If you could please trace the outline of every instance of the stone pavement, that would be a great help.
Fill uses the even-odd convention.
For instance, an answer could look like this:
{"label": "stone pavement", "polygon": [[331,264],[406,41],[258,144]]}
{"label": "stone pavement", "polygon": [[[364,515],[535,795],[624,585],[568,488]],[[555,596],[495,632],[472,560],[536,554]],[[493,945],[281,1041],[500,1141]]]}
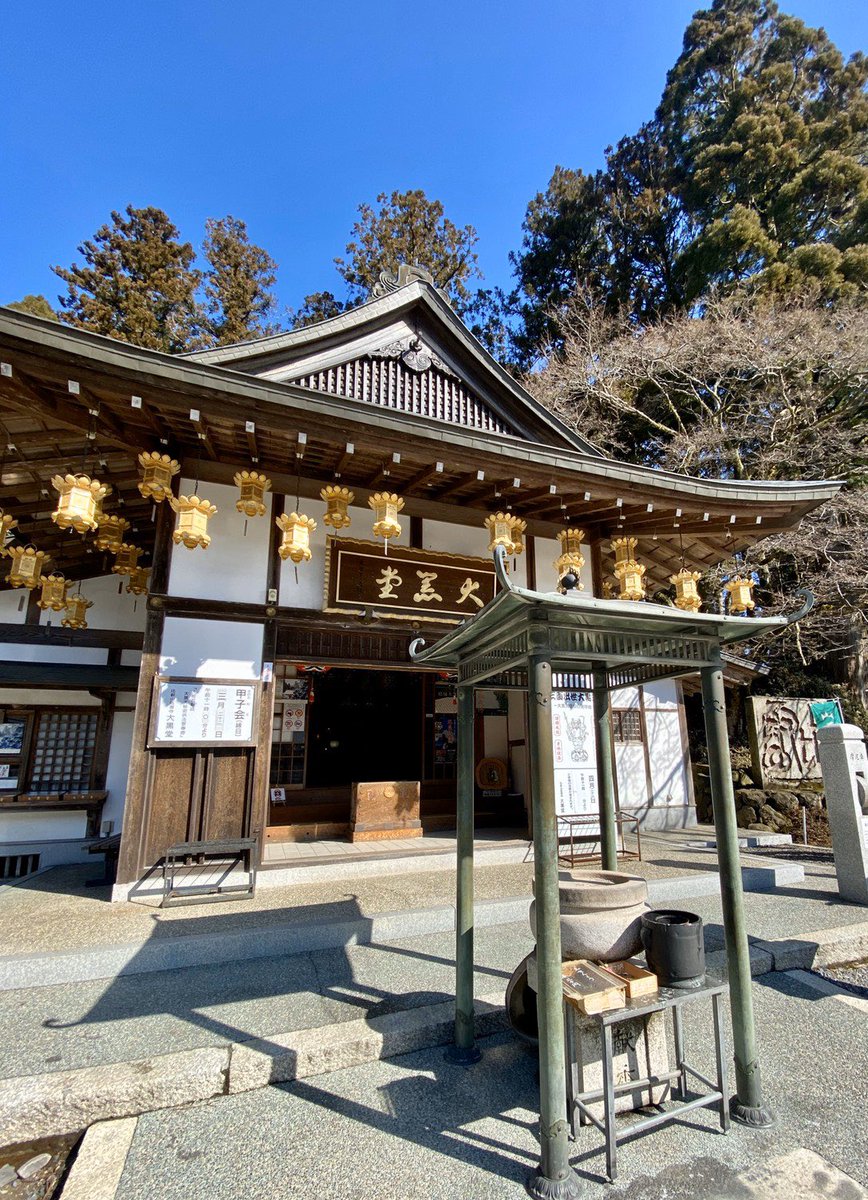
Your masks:
{"label": "stone pavement", "polygon": [[[107,1190],[63,1192],[67,1200],[256,1200],[276,1194],[289,1200],[327,1194],[342,1200],[399,1197],[411,1200],[507,1200],[525,1195],[523,1181],[538,1159],[535,1054],[504,1033],[484,1040],[482,1062],[467,1070],[445,1064],[441,1050],[430,1049],[321,1076],[140,1117],[131,1135],[130,1122],[118,1122],[115,1161],[105,1147],[112,1126],[102,1127],[100,1161],[109,1160]],[[592,1128],[579,1130],[573,1161],[585,1195],[630,1200],[854,1200],[866,1197],[864,1082],[868,1069],[866,1014],[816,991],[796,973],[769,973],[756,982],[755,1003],[767,1096],[780,1118],[773,1130],[753,1131],[736,1126],[724,1137],[709,1110],[694,1111],[683,1121],[625,1143],[619,1148],[619,1179],[613,1186],[602,1183],[603,1159],[598,1132]],[[688,1007],[687,1043],[699,1070],[711,1071],[708,1029],[699,1005]],[[81,1174],[89,1157],[82,1152]]]}

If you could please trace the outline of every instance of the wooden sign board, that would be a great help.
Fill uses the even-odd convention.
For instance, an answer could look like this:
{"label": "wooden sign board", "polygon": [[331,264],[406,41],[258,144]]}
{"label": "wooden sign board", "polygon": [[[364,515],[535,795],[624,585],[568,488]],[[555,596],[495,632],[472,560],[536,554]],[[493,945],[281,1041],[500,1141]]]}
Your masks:
{"label": "wooden sign board", "polygon": [[369,608],[376,611],[378,616],[392,616],[403,619],[412,618],[455,623],[474,615],[493,599],[495,592],[495,576],[492,560],[391,545],[387,555],[381,545],[339,537],[329,537],[327,546],[325,612],[359,614],[360,609]]}
{"label": "wooden sign board", "polygon": [[158,675],[155,679],[150,731],[148,742],[149,748],[210,748],[220,746],[247,747],[256,745],[257,712],[260,686],[258,682],[220,679],[176,678]]}

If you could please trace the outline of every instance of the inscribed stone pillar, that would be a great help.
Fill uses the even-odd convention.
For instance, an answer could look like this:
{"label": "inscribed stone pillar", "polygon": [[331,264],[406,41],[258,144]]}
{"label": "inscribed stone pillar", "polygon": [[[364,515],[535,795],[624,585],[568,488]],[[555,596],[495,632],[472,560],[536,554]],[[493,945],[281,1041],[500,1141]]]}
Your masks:
{"label": "inscribed stone pillar", "polygon": [[817,730],[817,742],[825,789],[828,816],[840,898],[868,906],[868,762],[863,731],[856,726],[845,724],[827,726]]}

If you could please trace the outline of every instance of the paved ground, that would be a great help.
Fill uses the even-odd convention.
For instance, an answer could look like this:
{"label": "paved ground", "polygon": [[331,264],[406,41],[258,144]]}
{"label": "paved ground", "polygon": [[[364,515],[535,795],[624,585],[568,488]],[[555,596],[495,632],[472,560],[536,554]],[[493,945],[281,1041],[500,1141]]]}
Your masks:
{"label": "paved ground", "polygon": [[[533,1053],[505,1035],[486,1041],[483,1062],[468,1071],[446,1065],[438,1049],[177,1110],[152,1113],[140,1118],[116,1197],[123,1200],[229,1200],[276,1195],[287,1198],[329,1195],[344,1200],[398,1197],[431,1200],[503,1200],[524,1195],[523,1180],[537,1160],[535,1063]],[[736,1127],[724,1138],[710,1113],[693,1113],[683,1122],[625,1144],[620,1151],[621,1175],[615,1187],[601,1188],[602,1159],[595,1130],[580,1130],[574,1163],[589,1196],[607,1195],[614,1200],[743,1200],[755,1194],[736,1179],[737,1171],[798,1147],[809,1147],[861,1182],[868,1182],[865,1158],[864,1080],[868,1074],[867,1016],[830,997],[820,997],[787,973],[760,978],[755,989],[757,1021],[768,1097],[780,1115],[778,1127],[758,1133]],[[707,1022],[698,1005],[688,1024],[688,1044],[700,1069],[710,1070]],[[821,1177],[812,1195],[846,1200],[859,1194],[845,1183],[827,1191]],[[811,1194],[804,1190],[789,1193],[796,1200]]]}
{"label": "paved ground", "polygon": [[[454,934],[439,933],[382,945],[359,945],[290,956],[135,974],[86,982],[0,992],[0,1078],[65,1070],[207,1046],[221,1045],[280,1032],[315,1027],[443,1001],[454,995]],[[809,865],[804,884],[770,893],[746,893],[745,898],[749,935],[771,941],[865,919],[865,909],[839,903],[831,887],[828,866]],[[532,945],[528,925],[523,923],[477,929],[477,996],[499,991]],[[699,896],[678,902],[703,917],[708,949],[723,946],[719,897]],[[487,868],[504,879],[511,883],[513,868]],[[329,905],[305,909],[309,917],[330,911]]]}

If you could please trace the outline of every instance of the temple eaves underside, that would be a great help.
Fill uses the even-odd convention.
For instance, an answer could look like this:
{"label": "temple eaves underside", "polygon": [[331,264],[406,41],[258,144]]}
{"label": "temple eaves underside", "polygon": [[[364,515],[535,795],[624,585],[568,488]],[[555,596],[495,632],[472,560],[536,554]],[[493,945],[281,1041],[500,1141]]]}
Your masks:
{"label": "temple eaves underside", "polygon": [[[482,550],[484,516],[501,504],[526,520],[530,536],[553,538],[566,523],[580,526],[600,555],[599,570],[606,572],[608,539],[624,531],[637,536],[651,595],[678,566],[682,550],[691,567],[707,568],[766,535],[792,528],[804,514],[836,494],[837,482],[740,483],[697,479],[622,463],[579,452],[370,405],[139,348],[9,310],[0,310],[0,432],[7,447],[0,486],[0,506],[19,520],[19,536],[55,552],[63,542],[64,570],[69,579],[102,574],[103,562],[86,539],[64,537],[51,520],[53,475],[79,466],[83,458],[113,483],[113,498],[133,525],[133,534],[146,553],[153,536],[150,502],[138,494],[138,450],[172,451],[188,477],[198,473],[203,483],[231,483],[234,473],[254,463],[273,480],[274,491],[294,494],[299,469],[302,496],[315,497],[323,485],[338,481],[351,487],[362,505],[373,491],[386,487],[405,497],[405,515],[476,528]],[[92,420],[96,437],[86,445],[84,436]]]}

